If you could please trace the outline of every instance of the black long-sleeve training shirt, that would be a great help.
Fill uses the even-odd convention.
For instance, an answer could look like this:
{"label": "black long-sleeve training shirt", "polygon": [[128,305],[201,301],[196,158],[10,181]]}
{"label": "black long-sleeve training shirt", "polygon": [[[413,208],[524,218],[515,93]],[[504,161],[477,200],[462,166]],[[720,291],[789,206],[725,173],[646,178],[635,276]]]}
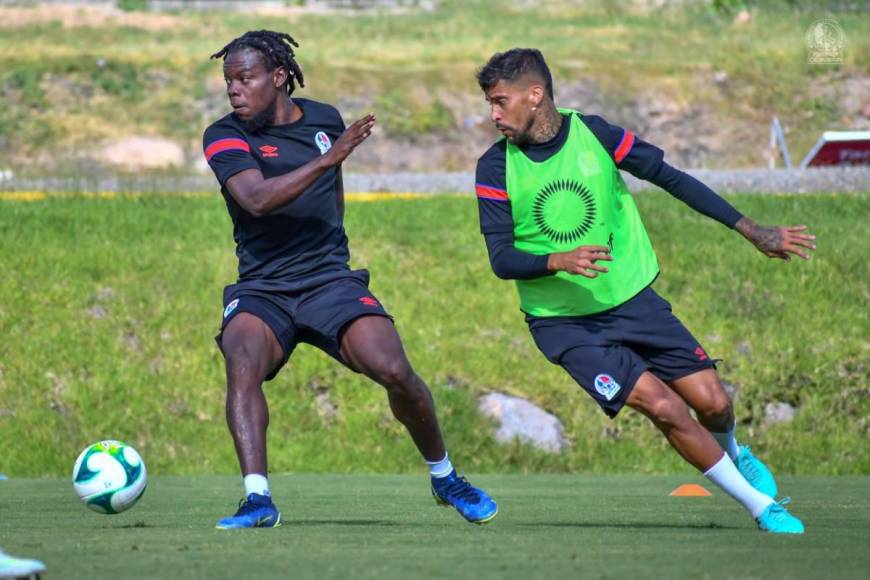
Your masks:
{"label": "black long-sleeve training shirt", "polygon": [[[666,163],[661,149],[634,136],[631,131],[610,124],[601,117],[592,115],[579,115],[580,120],[586,125],[609,153],[618,167],[663,189],[695,210],[731,228],[740,220],[742,214],[700,181]],[[547,268],[548,256],[532,254],[515,249],[513,234],[514,225],[511,213],[510,194],[506,187],[505,166],[506,141],[500,139],[477,161],[476,182],[481,231],[484,235],[492,268],[498,277],[506,279],[531,279],[553,274]],[[546,143],[523,146],[521,150],[534,162],[542,162],[559,152],[568,137],[570,124],[566,118],[556,136]]]}

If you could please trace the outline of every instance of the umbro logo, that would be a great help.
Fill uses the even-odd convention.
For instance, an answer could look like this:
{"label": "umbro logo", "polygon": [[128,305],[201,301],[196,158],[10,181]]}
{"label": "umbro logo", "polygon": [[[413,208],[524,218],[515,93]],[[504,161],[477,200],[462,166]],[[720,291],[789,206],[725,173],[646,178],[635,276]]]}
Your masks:
{"label": "umbro logo", "polygon": [[258,148],[264,158],[273,157],[278,157],[278,147],[271,145],[263,145]]}
{"label": "umbro logo", "polygon": [[358,300],[365,305],[375,307],[379,306],[378,302],[373,298],[371,297],[362,297]]}

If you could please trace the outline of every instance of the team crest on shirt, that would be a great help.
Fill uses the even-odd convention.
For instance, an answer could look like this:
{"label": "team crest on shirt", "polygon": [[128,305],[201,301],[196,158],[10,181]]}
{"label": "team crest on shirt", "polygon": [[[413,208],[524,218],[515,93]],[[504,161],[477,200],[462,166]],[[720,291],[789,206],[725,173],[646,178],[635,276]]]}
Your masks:
{"label": "team crest on shirt", "polygon": [[331,149],[332,143],[330,139],[326,133],[322,131],[318,131],[315,136],[315,142],[319,149],[322,155]]}
{"label": "team crest on shirt", "polygon": [[597,392],[603,396],[610,402],[622,388],[609,374],[601,373],[596,376],[594,380],[594,385]]}
{"label": "team crest on shirt", "polygon": [[226,318],[236,309],[239,303],[239,299],[237,298],[230,302],[226,307],[223,314],[223,317]]}
{"label": "team crest on shirt", "polygon": [[582,173],[587,177],[599,174],[601,173],[601,168],[598,156],[594,152],[585,150],[578,154],[578,166]]}

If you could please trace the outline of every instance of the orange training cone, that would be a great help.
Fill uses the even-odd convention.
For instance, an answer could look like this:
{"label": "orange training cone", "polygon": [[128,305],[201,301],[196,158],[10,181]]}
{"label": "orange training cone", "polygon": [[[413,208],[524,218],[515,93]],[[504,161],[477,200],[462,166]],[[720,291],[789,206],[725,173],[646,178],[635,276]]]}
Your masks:
{"label": "orange training cone", "polygon": [[669,494],[670,496],[679,497],[708,497],[713,495],[703,487],[697,484],[683,484],[678,487]]}

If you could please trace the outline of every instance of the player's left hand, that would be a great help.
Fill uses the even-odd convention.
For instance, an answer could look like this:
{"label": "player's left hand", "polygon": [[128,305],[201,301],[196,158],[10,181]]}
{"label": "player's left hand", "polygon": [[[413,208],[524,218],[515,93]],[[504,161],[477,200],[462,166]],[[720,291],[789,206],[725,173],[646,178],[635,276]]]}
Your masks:
{"label": "player's left hand", "polygon": [[793,226],[783,226],[763,227],[743,217],[734,228],[739,231],[763,253],[768,257],[781,259],[789,261],[792,253],[806,260],[810,258],[810,251],[815,250],[816,246],[813,242],[817,236],[807,233],[807,225]]}

